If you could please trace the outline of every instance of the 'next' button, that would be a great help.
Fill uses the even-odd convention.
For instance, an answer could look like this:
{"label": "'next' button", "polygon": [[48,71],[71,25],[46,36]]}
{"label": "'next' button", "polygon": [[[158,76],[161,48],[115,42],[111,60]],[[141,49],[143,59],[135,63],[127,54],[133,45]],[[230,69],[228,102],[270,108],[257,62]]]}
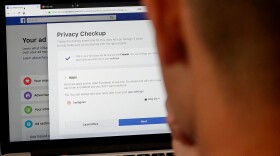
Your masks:
{"label": "'next' button", "polygon": [[166,121],[166,117],[157,117],[155,118],[143,118],[127,119],[120,119],[119,122],[119,126],[128,126],[143,125],[161,124],[165,124],[167,123]]}

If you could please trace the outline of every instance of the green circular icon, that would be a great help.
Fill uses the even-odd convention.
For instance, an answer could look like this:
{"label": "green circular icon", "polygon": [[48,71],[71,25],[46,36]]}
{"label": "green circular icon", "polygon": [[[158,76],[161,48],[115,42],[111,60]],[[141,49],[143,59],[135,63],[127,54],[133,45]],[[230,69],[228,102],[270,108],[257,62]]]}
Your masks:
{"label": "green circular icon", "polygon": [[31,114],[33,109],[32,108],[31,106],[28,106],[24,108],[25,113],[27,114]]}

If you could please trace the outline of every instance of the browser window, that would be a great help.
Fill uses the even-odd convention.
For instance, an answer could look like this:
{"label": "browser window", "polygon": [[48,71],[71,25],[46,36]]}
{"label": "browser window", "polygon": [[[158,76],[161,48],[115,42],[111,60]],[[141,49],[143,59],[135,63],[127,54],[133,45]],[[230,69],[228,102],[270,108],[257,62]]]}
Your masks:
{"label": "browser window", "polygon": [[150,22],[145,16],[146,9],[142,6],[112,7],[91,7],[55,8],[45,5],[36,4],[32,5],[16,5],[6,6],[7,53],[8,67],[9,106],[10,124],[10,142],[41,140],[116,136],[170,133],[166,124],[166,112],[164,106],[166,97],[160,72],[159,62],[154,41],[154,33]]}

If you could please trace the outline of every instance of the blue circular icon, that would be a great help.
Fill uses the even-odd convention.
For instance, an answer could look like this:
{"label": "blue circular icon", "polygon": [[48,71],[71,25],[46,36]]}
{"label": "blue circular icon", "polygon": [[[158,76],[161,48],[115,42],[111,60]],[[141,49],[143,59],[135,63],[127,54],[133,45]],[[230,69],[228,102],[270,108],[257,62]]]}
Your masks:
{"label": "blue circular icon", "polygon": [[33,126],[33,122],[31,120],[27,120],[25,123],[25,127],[27,128],[31,128]]}

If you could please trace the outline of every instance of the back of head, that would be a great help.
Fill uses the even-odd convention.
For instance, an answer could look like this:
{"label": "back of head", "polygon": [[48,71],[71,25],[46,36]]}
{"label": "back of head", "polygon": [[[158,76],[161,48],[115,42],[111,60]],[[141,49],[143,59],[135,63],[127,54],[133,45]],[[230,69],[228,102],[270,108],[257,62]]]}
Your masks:
{"label": "back of head", "polygon": [[191,156],[196,154],[216,156],[225,155],[280,155],[279,145],[280,141],[280,55],[280,8],[280,1],[276,0],[218,0],[214,1],[208,0],[146,0],[150,16],[155,27],[162,70],[168,97],[167,107],[169,124],[172,131],[175,151],[178,155],[187,153]]}
{"label": "back of head", "polygon": [[[194,18],[194,22],[201,37],[207,45],[215,59],[222,73],[229,75],[230,83],[234,83],[243,82],[247,84],[249,88],[264,91],[263,94],[274,95],[274,98],[278,98],[280,86],[279,80],[280,76],[280,44],[280,8],[280,1],[276,0],[219,0],[215,1],[205,0],[190,0],[190,2]],[[241,85],[235,84],[236,87]],[[239,92],[242,91],[239,87]]]}

